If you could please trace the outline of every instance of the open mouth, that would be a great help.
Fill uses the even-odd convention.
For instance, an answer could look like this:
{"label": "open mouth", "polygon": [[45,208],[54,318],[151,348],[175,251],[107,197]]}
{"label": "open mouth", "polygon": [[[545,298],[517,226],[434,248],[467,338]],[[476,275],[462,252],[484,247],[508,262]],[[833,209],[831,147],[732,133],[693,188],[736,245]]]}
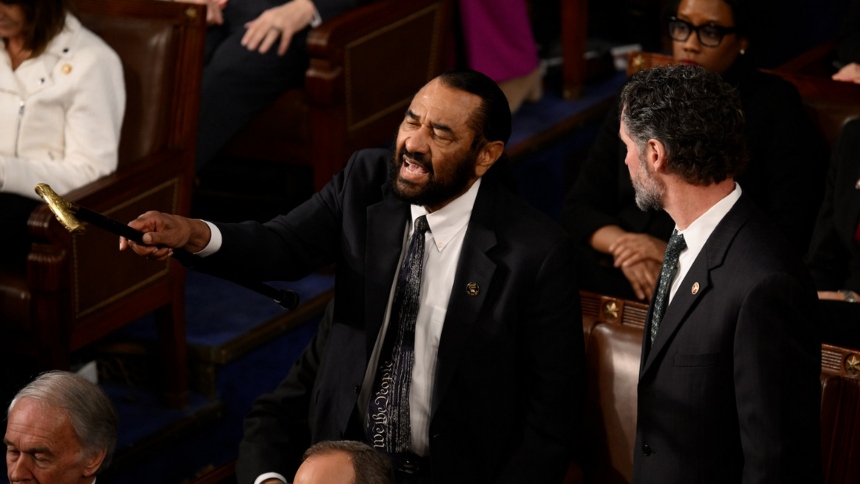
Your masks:
{"label": "open mouth", "polygon": [[420,161],[414,160],[404,154],[401,158],[402,162],[400,170],[400,176],[405,179],[414,180],[422,178],[429,175],[430,171],[424,163]]}

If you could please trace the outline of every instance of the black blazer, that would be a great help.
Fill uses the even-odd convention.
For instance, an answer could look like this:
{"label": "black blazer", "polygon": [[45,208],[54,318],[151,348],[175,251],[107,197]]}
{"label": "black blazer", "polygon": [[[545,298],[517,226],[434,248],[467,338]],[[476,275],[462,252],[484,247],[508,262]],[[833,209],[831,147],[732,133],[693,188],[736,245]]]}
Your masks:
{"label": "black blazer", "polygon": [[816,296],[809,274],[787,243],[775,235],[775,230],[745,193],[712,233],[668,307],[652,347],[646,327],[638,388],[638,416],[634,463],[634,483],[820,483],[820,342],[815,324]]}
{"label": "black blazer", "polygon": [[[556,224],[521,201],[488,175],[483,179],[469,223],[441,337],[433,393],[429,441],[434,482],[560,482],[577,439],[584,393],[584,362],[580,307],[567,236]],[[276,391],[257,400],[246,420],[238,467],[239,483],[250,483],[263,472],[274,471],[291,478],[306,447],[320,440],[363,437],[355,409],[367,363],[383,319],[410,212],[408,204],[392,196],[387,181],[388,150],[367,150],[356,153],[345,168],[320,192],[292,212],[264,224],[251,223],[220,225],[224,240],[221,251],[206,259],[206,267],[258,280],[295,279],[336,261],[335,303],[331,327],[323,327]],[[466,290],[469,283],[476,283],[480,291],[473,296]]]}
{"label": "black blazer", "polygon": [[807,256],[807,263],[819,290],[849,289],[860,293],[860,246],[854,237],[860,222],[860,119],[845,124],[834,150],[825,190],[825,198],[818,215],[809,252]]}

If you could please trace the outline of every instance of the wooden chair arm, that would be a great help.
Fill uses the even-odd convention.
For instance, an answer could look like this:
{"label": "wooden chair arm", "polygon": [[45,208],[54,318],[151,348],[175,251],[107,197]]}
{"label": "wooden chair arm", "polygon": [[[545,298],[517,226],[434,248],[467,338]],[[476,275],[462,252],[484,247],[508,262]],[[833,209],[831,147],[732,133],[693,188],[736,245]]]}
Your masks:
{"label": "wooden chair arm", "polygon": [[348,11],[328,20],[310,31],[307,42],[308,53],[313,58],[324,59],[335,62],[342,62],[344,45],[363,36],[387,27],[394,23],[400,22],[412,15],[439,4],[439,0],[412,0],[408,1],[390,0],[380,0]]}
{"label": "wooden chair arm", "polygon": [[831,40],[815,47],[781,65],[775,69],[777,71],[796,74],[802,74],[818,76],[828,78],[835,72],[834,66],[830,63],[835,57],[835,52],[837,45],[837,40]]}
{"label": "wooden chair arm", "polygon": [[[310,32],[307,41],[307,47],[311,60],[309,69],[306,74],[305,87],[311,104],[328,106],[343,102],[346,81],[344,71],[349,48],[352,44],[364,41],[370,36],[384,44],[395,46],[403,42],[402,36],[397,32],[396,27],[440,8],[442,15],[435,16],[436,22],[444,22],[449,18],[450,0],[382,0],[353,9],[327,21]],[[373,78],[386,78],[392,76],[389,69],[363,69],[352,74]],[[441,57],[430,60],[433,71],[438,71],[443,63]],[[412,39],[416,45],[440,42],[439,39],[419,39]],[[428,76],[433,78],[434,72]]]}
{"label": "wooden chair arm", "polygon": [[[178,157],[176,152],[166,152],[149,156],[134,164],[112,174],[94,181],[67,194],[63,198],[94,211],[101,213],[112,213],[118,210],[129,201],[129,193],[138,195],[147,189],[156,190],[161,186],[172,183],[180,184],[183,163]],[[55,264],[67,257],[72,237],[54,216],[48,206],[43,204],[33,211],[28,221],[28,230],[32,241],[37,245],[36,256],[30,257],[30,267],[38,267],[41,263]],[[35,284],[42,286],[38,278],[32,278]]]}

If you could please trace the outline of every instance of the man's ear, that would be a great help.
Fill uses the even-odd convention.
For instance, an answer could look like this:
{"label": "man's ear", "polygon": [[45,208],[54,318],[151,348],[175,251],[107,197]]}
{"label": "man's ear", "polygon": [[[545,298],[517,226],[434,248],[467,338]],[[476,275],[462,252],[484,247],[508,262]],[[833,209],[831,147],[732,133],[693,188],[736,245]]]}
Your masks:
{"label": "man's ear", "polygon": [[656,139],[649,139],[647,143],[646,152],[646,160],[653,173],[665,173],[668,167],[665,147],[662,142]]}
{"label": "man's ear", "polygon": [[505,145],[503,141],[492,141],[494,142],[489,142],[483,147],[478,155],[475,166],[475,173],[476,177],[482,177],[501,156],[504,151]]}
{"label": "man's ear", "polygon": [[105,448],[98,452],[89,455],[84,458],[84,477],[91,477],[98,471],[102,464],[105,458],[107,453],[107,449]]}

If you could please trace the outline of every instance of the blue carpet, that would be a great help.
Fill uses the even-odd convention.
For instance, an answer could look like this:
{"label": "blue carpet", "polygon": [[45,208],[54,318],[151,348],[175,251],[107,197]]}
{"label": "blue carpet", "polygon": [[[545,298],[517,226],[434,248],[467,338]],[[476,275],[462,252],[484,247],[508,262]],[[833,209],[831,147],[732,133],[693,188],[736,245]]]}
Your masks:
{"label": "blue carpet", "polygon": [[587,126],[552,145],[532,155],[524,162],[517,164],[514,168],[518,194],[526,200],[533,206],[551,217],[556,221],[560,221],[561,212],[564,196],[577,173],[571,173],[571,164],[566,163],[568,154],[580,150],[585,150],[591,145],[599,130],[600,126],[596,124]]}
{"label": "blue carpet", "polygon": [[[186,277],[186,339],[189,345],[204,346],[219,346],[243,334],[268,320],[286,311],[269,298],[231,282],[189,270]],[[270,282],[273,287],[290,289],[298,293],[301,301],[306,301],[332,288],[334,284],[334,275],[314,273],[298,281],[292,282]],[[123,328],[120,333],[129,337],[147,340],[155,340],[154,320],[151,315]]]}
{"label": "blue carpet", "polygon": [[[172,439],[158,448],[156,453],[141,462],[122,466],[122,471],[108,475],[108,482],[129,484],[178,483],[190,480],[203,471],[222,465],[236,458],[242,433],[242,422],[257,395],[273,390],[286,374],[295,360],[316,332],[318,318],[304,324],[292,331],[274,339],[258,349],[224,366],[218,374],[219,399],[222,407],[220,418],[180,439]],[[163,427],[173,422],[164,422],[166,410],[156,403],[152,405],[129,405],[118,402],[118,408],[122,421],[120,432],[134,433],[133,427],[149,426],[159,420]],[[214,403],[204,400],[204,405]],[[197,402],[198,398],[192,398],[192,403]]]}
{"label": "blue carpet", "polygon": [[609,98],[616,96],[626,79],[626,74],[619,72],[601,82],[590,84],[579,99],[568,100],[563,98],[558,90],[550,89],[545,90],[542,99],[535,103],[525,102],[513,117],[512,122],[512,131],[508,145],[511,149],[515,149],[530,138],[550,130],[566,120],[588,109]]}
{"label": "blue carpet", "polygon": [[[179,483],[192,478],[203,469],[223,464],[235,458],[242,433],[242,422],[256,397],[275,388],[315,333],[319,320],[317,316],[294,329],[267,342],[261,347],[221,368],[217,375],[218,401],[213,401],[192,392],[188,408],[178,410],[165,407],[157,394],[144,388],[113,384],[101,384],[120,414],[119,438],[117,446],[118,466],[101,480],[116,483]],[[188,345],[219,346],[286,311],[268,298],[238,285],[207,275],[188,270],[186,285],[186,330]],[[298,293],[302,301],[306,301],[332,288],[334,280],[332,275],[314,273],[299,281],[271,283],[276,287],[292,289]],[[117,338],[151,342],[155,340],[155,319],[148,316],[115,332]],[[153,450],[142,449],[152,437],[167,429],[179,435]],[[131,462],[122,462],[122,455],[144,454],[133,458]],[[202,414],[209,415],[203,423],[197,422]],[[0,483],[8,483],[4,471]]]}

